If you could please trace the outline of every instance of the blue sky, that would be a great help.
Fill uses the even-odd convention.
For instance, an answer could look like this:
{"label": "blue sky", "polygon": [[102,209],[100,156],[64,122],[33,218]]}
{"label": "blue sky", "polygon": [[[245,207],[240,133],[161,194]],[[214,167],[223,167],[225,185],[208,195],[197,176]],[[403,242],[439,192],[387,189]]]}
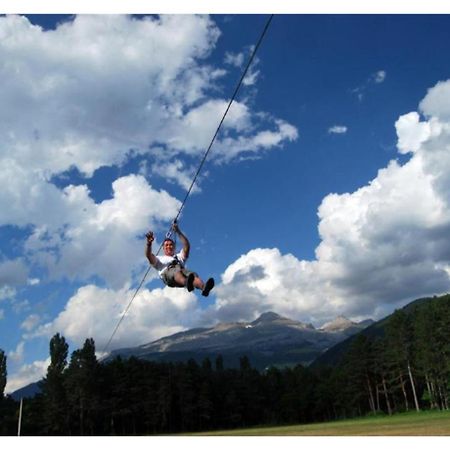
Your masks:
{"label": "blue sky", "polygon": [[[449,15],[322,15],[280,14],[275,17],[255,61],[205,165],[195,191],[188,199],[179,224],[193,245],[189,265],[203,277],[215,276],[217,286],[209,297],[163,287],[153,270],[116,334],[109,349],[145,343],[187,328],[212,325],[220,321],[249,321],[268,310],[319,326],[341,314],[353,319],[381,318],[415,298],[447,292],[450,285],[450,247],[446,239],[450,224],[450,105]],[[43,377],[48,363],[48,341],[55,332],[65,335],[73,351],[91,336],[102,350],[147,267],[144,255],[145,232],[153,228],[160,244],[211,139],[250,52],[269,16],[231,14],[204,16],[0,16],[0,178],[0,346],[8,355],[8,391]]]}

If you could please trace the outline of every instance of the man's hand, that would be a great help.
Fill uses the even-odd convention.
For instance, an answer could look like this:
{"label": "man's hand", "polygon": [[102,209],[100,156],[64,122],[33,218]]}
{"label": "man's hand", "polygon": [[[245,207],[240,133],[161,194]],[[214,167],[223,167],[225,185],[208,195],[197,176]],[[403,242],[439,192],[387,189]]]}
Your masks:
{"label": "man's hand", "polygon": [[149,231],[146,235],[147,240],[147,244],[150,244],[151,245],[154,240],[154,236],[152,231]]}
{"label": "man's hand", "polygon": [[177,223],[178,222],[174,222],[172,225],[172,230],[177,233],[179,234],[180,232],[180,230]]}
{"label": "man's hand", "polygon": [[145,254],[148,260],[153,267],[156,267],[156,265],[158,261],[154,254],[152,252],[152,243],[154,240],[154,236],[152,231],[150,231],[146,234],[146,238],[147,240],[145,250]]}

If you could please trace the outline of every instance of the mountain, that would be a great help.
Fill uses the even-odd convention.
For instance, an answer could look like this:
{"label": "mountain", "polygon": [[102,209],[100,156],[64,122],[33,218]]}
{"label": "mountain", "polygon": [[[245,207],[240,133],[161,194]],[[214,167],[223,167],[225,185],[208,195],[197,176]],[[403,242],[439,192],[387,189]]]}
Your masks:
{"label": "mountain", "polygon": [[374,323],[373,319],[369,319],[359,323],[352,322],[347,318],[341,315],[339,316],[331,322],[325,324],[319,329],[328,332],[339,332],[344,334],[350,336],[358,332]]}
{"label": "mountain", "polygon": [[[334,366],[340,363],[343,357],[348,350],[354,340],[361,334],[371,339],[383,337],[385,333],[385,328],[393,313],[376,322],[370,320],[368,321],[361,322],[357,325],[368,325],[345,339],[342,340],[332,347],[328,349],[318,356],[315,361],[311,364],[313,367],[324,366]],[[418,311],[422,309],[431,308],[433,303],[448,302],[449,298],[448,294],[440,297],[433,297],[421,298],[411,302],[400,309],[414,318]]]}
{"label": "mountain", "polygon": [[11,397],[15,400],[19,402],[21,398],[31,398],[40,393],[41,393],[40,383],[39,381],[30,384],[11,393]]}
{"label": "mountain", "polygon": [[137,347],[114,350],[104,361],[109,361],[118,356],[125,358],[134,357],[156,361],[186,361],[191,358],[200,363],[207,357],[214,363],[218,355],[222,356],[225,367],[238,367],[241,356],[247,356],[253,367],[262,370],[272,365],[280,367],[299,364],[307,365],[327,349],[335,345],[352,334],[361,330],[363,325],[352,322],[342,317],[319,329],[310,324],[304,323],[280,316],[274,312],[266,312],[252,322],[221,323],[213,327],[207,328],[198,328],[174,334]]}

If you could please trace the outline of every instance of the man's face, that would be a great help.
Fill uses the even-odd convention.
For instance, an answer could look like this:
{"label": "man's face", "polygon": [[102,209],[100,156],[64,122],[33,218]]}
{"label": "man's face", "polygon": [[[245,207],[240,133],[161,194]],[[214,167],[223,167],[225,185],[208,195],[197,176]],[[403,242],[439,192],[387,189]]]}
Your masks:
{"label": "man's face", "polygon": [[168,240],[165,240],[163,244],[163,250],[166,256],[173,256],[175,251],[175,247],[173,242]]}

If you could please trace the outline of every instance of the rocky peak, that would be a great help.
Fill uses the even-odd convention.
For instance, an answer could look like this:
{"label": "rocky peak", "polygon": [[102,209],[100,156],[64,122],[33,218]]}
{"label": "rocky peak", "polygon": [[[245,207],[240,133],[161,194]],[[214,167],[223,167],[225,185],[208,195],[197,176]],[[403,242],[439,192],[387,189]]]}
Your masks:
{"label": "rocky peak", "polygon": [[250,324],[254,325],[258,323],[262,323],[273,322],[280,319],[284,319],[281,316],[273,312],[269,311],[264,313],[257,319],[253,322]]}
{"label": "rocky peak", "polygon": [[252,322],[248,324],[246,328],[252,328],[258,326],[267,326],[274,325],[284,327],[289,327],[299,329],[309,329],[313,330],[315,329],[313,325],[309,323],[304,323],[281,316],[278,314],[271,311],[262,314],[259,318]]}
{"label": "rocky peak", "polygon": [[345,330],[349,328],[358,325],[344,316],[340,315],[335,319],[334,320],[323,325],[320,329],[324,331],[331,332],[336,332]]}

